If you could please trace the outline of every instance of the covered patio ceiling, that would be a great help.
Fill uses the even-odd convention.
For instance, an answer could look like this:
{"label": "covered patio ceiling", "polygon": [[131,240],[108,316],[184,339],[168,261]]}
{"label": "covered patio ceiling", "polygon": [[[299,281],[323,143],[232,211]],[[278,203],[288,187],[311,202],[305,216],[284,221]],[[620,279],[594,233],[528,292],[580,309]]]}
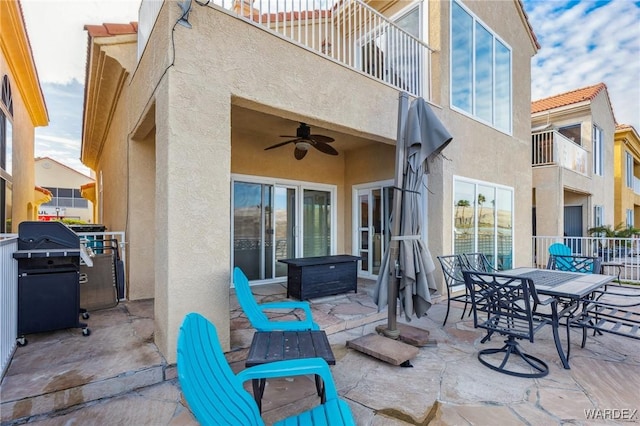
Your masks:
{"label": "covered patio ceiling", "polygon": [[356,150],[377,143],[395,144],[395,141],[388,140],[374,135],[370,135],[330,123],[323,123],[319,120],[307,117],[297,117],[293,114],[282,112],[270,113],[243,106],[233,105],[231,115],[232,139],[236,136],[246,139],[251,139],[263,149],[277,143],[287,141],[282,135],[292,136],[292,140],[296,135],[296,130],[302,121],[311,127],[311,134],[318,134],[327,136],[336,139],[330,145],[340,153]]}

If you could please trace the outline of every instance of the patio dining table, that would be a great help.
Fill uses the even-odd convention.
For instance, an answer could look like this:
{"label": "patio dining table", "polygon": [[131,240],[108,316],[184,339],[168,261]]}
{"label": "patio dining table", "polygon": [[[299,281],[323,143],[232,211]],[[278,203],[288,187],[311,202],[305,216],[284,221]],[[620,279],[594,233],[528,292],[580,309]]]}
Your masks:
{"label": "patio dining table", "polygon": [[[560,318],[565,317],[572,318],[583,303],[580,302],[590,297],[593,292],[605,286],[615,278],[614,276],[601,274],[592,274],[569,272],[554,270],[522,267],[504,271],[501,273],[522,277],[530,278],[534,285],[538,294],[553,297],[557,299],[559,304],[563,307],[558,314]],[[567,342],[567,353],[564,354],[559,350],[561,360],[565,370],[570,368],[568,360],[570,351],[569,342]],[[554,338],[557,347],[560,348],[559,336],[554,332]]]}
{"label": "patio dining table", "polygon": [[562,302],[569,301],[578,301],[587,297],[597,290],[615,279],[613,275],[579,273],[545,269],[521,267],[505,271],[502,273],[530,278],[533,282],[537,292],[542,295],[552,296]]}

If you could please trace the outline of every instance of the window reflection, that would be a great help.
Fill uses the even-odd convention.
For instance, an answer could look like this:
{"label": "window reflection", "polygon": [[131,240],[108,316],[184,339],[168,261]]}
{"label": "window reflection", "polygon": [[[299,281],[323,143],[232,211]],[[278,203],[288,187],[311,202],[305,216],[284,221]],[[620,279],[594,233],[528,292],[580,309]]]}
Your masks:
{"label": "window reflection", "polygon": [[511,50],[497,38],[495,34],[470,13],[456,0],[452,3],[451,22],[451,105],[505,132],[511,132],[511,101]]}
{"label": "window reflection", "polygon": [[452,3],[452,56],[451,73],[452,101],[453,105],[469,113],[472,113],[471,99],[472,81],[472,57],[473,21],[470,15],[465,12],[457,3]]}
{"label": "window reflection", "polygon": [[475,85],[475,106],[476,108],[475,115],[480,118],[488,122],[492,122],[492,109],[493,101],[492,97],[493,89],[493,36],[483,27],[476,22],[476,42],[475,46],[476,62]]}
{"label": "window reflection", "polygon": [[454,183],[454,254],[478,252],[484,253],[493,266],[501,270],[512,268],[513,243],[512,239],[513,217],[513,189],[500,187],[487,183],[479,183],[456,179]]}

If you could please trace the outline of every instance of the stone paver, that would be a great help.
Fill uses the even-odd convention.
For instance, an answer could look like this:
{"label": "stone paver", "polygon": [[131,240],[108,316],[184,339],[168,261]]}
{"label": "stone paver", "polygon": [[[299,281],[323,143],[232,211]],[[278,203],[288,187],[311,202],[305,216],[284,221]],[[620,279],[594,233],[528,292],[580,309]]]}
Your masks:
{"label": "stone paver", "polygon": [[[640,422],[640,417],[614,419],[613,415],[629,415],[640,408],[638,385],[640,381],[640,345],[638,341],[611,335],[589,336],[586,348],[580,348],[581,333],[573,332],[571,338],[571,370],[562,369],[550,330],[541,332],[534,345],[525,341],[523,348],[549,364],[550,374],[542,379],[524,379],[495,372],[478,363],[477,354],[481,348],[501,346],[504,339],[497,336],[485,344],[480,343],[483,333],[473,327],[473,320],[466,315],[461,321],[462,305],[452,304],[447,326],[441,326],[447,303],[437,299],[428,316],[411,321],[410,325],[428,330],[437,344],[419,349],[409,368],[393,366],[346,347],[346,341],[374,332],[377,325],[386,325],[386,311],[378,312],[371,298],[373,283],[364,281],[358,285],[359,292],[311,300],[315,320],[326,331],[336,359],[336,365],[331,368],[338,391],[351,407],[358,425],[377,426],[471,424],[475,425],[624,424]],[[96,312],[89,321],[93,335],[83,338],[75,329],[29,336],[30,344],[18,349],[0,388],[0,408],[3,425],[29,423],[40,425],[134,425],[197,425],[182,399],[174,366],[168,366],[153,344],[153,301],[124,303],[113,309]],[[319,403],[312,379],[307,377],[285,378],[268,381],[263,401],[263,418],[267,425]],[[225,354],[234,372],[242,370],[254,331],[240,309],[231,291],[231,351]],[[285,285],[275,284],[253,288],[257,299],[262,302],[284,299]],[[296,313],[278,312],[284,318],[294,317]],[[250,392],[251,384],[245,382],[245,389]]]}

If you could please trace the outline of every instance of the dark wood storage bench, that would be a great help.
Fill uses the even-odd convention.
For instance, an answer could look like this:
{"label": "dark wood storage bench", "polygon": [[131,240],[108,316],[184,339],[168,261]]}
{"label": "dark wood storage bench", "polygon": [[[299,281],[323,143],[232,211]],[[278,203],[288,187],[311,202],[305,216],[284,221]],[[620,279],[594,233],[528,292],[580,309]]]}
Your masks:
{"label": "dark wood storage bench", "polygon": [[345,293],[353,290],[357,293],[357,263],[362,257],[347,255],[335,255],[333,256],[325,256],[285,259],[278,260],[288,265],[287,297],[294,297],[302,300],[330,295]]}

